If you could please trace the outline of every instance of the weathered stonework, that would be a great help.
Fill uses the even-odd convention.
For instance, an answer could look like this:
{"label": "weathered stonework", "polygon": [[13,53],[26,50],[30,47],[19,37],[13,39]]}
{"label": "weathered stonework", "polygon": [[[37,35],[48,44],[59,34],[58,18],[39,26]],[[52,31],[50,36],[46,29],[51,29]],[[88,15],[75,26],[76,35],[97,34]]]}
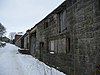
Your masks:
{"label": "weathered stonework", "polygon": [[[45,18],[40,22],[37,24],[36,39],[37,37],[36,49],[36,53],[37,51],[36,57],[40,59],[42,61],[49,65],[54,67],[62,71],[67,74],[68,73],[69,73],[68,71],[72,70],[73,70],[72,68],[74,67],[73,62],[73,58],[74,58],[70,53],[69,55],[69,51],[70,51],[68,46],[69,42],[68,44],[69,32],[65,29],[66,30],[61,31],[65,28],[63,26],[62,29],[61,29],[60,20],[60,16],[59,14],[64,11],[66,11],[66,2],[64,2],[59,8],[55,10],[51,13]],[[45,29],[45,23],[49,23],[46,25],[48,25]],[[42,42],[43,43],[42,45],[44,46],[41,46],[41,44]],[[55,48],[54,49],[54,50],[51,49]],[[54,42],[54,47],[53,45]],[[68,67],[71,66],[70,68]],[[52,45],[52,47],[50,46]],[[53,51],[53,55],[52,53]],[[67,69],[69,70],[67,71]],[[52,44],[51,43],[52,41]],[[69,65],[66,65],[67,64]]]}
{"label": "weathered stonework", "polygon": [[[100,56],[99,58],[100,54],[99,48],[100,46],[100,28],[99,17],[100,8],[96,8],[99,6],[100,6],[98,3],[98,0],[77,0],[75,3],[71,4],[70,3],[68,7],[67,5],[65,10],[62,6],[58,7],[59,9],[53,10],[55,11],[50,14],[37,25],[37,40],[38,38],[37,45],[38,43],[37,48],[39,48],[39,42],[43,42],[43,50],[40,55],[41,56],[42,56],[41,60],[48,64],[57,68],[58,67],[60,67],[59,70],[61,70],[67,74],[72,75],[92,75],[94,72],[96,68],[96,65],[100,64],[100,60],[99,62]],[[66,24],[67,28],[66,31],[62,32],[59,32],[61,27],[60,26],[59,12],[66,10]],[[49,46],[48,45],[50,40],[55,40],[54,42],[56,43],[55,46],[54,54],[50,54]],[[67,43],[67,38],[70,38],[70,50],[66,48],[69,47],[64,41],[66,41]],[[44,25],[45,21],[48,22],[48,27],[44,29]],[[39,51],[39,49],[36,50]],[[56,10],[56,14],[55,12]],[[67,1],[66,2],[67,4]],[[65,46],[67,47],[64,47]]]}
{"label": "weathered stonework", "polygon": [[[96,44],[100,44],[100,41],[98,38],[100,38],[99,33],[100,35],[100,31],[99,26],[100,26],[99,19],[97,21],[96,18],[100,17],[98,12],[100,12],[100,8],[97,8],[98,6],[100,7],[100,4],[97,3],[99,3],[98,1],[100,0],[80,0],[78,1],[74,4],[71,6],[67,8],[67,19],[68,23],[67,24],[69,28],[71,43],[71,49],[74,53],[75,54],[71,53],[72,54],[74,58],[73,63],[74,61],[74,68],[73,66],[74,72],[75,73],[71,74],[71,72],[68,72],[72,75],[89,75],[93,75],[95,70],[96,70],[96,65],[100,64],[100,54],[99,50],[100,50],[98,47],[100,47],[100,45],[99,46]],[[69,68],[72,68],[70,65]]]}
{"label": "weathered stonework", "polygon": [[[69,75],[96,75],[96,70],[98,65],[100,65],[100,1],[98,0],[67,0],[63,3],[57,8],[42,20],[32,28],[27,36],[29,45],[30,53],[37,58],[49,65],[54,67],[59,70],[60,70]],[[26,38],[25,36],[24,39]],[[26,42],[25,40],[24,43]],[[99,73],[100,75],[100,72],[98,72]]]}

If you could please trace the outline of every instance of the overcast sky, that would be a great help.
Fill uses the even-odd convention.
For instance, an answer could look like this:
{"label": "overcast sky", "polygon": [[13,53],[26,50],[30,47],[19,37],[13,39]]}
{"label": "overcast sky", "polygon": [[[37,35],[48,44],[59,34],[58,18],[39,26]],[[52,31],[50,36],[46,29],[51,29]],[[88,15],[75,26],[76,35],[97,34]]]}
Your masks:
{"label": "overcast sky", "polygon": [[31,28],[32,27],[41,20],[48,14],[63,2],[65,1],[63,0],[0,0],[0,22],[6,27],[7,31],[6,35],[8,36],[10,32],[25,32],[26,30]]}

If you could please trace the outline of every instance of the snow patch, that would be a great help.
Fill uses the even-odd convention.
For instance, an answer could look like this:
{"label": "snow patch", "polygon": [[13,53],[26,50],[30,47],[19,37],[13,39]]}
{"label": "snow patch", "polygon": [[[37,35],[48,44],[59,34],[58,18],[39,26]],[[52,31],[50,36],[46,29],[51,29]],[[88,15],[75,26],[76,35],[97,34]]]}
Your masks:
{"label": "snow patch", "polygon": [[6,46],[0,48],[0,75],[65,75],[65,74],[53,68],[48,66],[42,62],[41,63],[38,59],[31,57],[33,56],[28,55],[20,54],[18,51],[19,48],[14,45],[10,44],[7,43]]}

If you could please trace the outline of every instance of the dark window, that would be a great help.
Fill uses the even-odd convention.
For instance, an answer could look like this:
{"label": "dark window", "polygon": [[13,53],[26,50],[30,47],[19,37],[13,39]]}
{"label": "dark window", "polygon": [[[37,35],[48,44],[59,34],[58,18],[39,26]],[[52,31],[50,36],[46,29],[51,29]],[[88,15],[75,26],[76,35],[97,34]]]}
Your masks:
{"label": "dark window", "polygon": [[44,29],[47,28],[48,28],[48,22],[45,22],[44,25]]}
{"label": "dark window", "polygon": [[67,41],[66,46],[67,44],[66,48],[67,46],[66,53],[68,53],[70,52],[70,38],[67,38],[67,39],[66,43]]}
{"label": "dark window", "polygon": [[70,52],[70,38],[68,38],[68,52]]}
{"label": "dark window", "polygon": [[65,10],[61,12],[60,13],[60,23],[59,28],[59,32],[63,32],[66,31],[67,27],[66,22],[66,10]]}
{"label": "dark window", "polygon": [[44,42],[40,42],[40,47],[43,48],[44,46]]}
{"label": "dark window", "polygon": [[99,2],[99,10],[100,8],[100,0],[98,0]]}
{"label": "dark window", "polygon": [[39,46],[40,50],[40,58],[39,58],[42,62],[43,58],[43,54],[44,46],[44,42],[40,42],[40,48]]}

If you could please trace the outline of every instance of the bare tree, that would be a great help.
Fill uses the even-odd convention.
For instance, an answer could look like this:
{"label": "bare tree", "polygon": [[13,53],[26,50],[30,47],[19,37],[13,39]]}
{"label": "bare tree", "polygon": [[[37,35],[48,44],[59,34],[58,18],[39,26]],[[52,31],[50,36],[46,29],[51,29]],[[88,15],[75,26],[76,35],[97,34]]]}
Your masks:
{"label": "bare tree", "polygon": [[12,32],[8,34],[10,35],[9,36],[10,40],[16,39],[15,38],[16,32]]}
{"label": "bare tree", "polygon": [[6,31],[6,29],[0,22],[0,37],[2,37]]}

